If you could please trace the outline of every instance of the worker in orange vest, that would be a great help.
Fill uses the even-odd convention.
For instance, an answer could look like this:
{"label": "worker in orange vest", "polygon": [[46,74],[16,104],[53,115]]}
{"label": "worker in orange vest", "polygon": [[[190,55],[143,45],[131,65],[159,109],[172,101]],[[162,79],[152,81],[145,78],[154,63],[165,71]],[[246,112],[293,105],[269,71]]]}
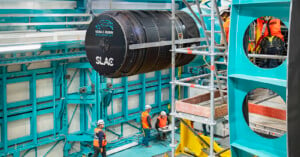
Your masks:
{"label": "worker in orange vest", "polygon": [[[280,19],[277,19],[270,16],[265,16],[267,17],[262,17],[257,19],[256,21],[255,38],[255,48],[252,50],[250,51],[256,51],[256,52],[260,51],[261,47],[260,46],[262,40],[266,37],[271,36],[275,36],[279,38],[283,41],[284,41],[284,37],[282,33],[281,32],[281,23]],[[272,33],[269,33],[270,32]]]}
{"label": "worker in orange vest", "polygon": [[143,142],[142,140],[142,145],[146,146],[147,147],[151,147],[151,145],[149,145],[150,135],[150,131],[152,127],[151,122],[151,117],[149,113],[150,113],[152,107],[150,105],[146,105],[145,107],[145,111],[143,113],[142,111],[141,118],[142,128],[144,135]]}
{"label": "worker in orange vest", "polygon": [[94,149],[94,153],[93,157],[98,157],[100,152],[102,156],[102,157],[106,157],[106,144],[107,146],[106,136],[103,130],[104,126],[104,121],[100,119],[99,121],[98,119],[97,126],[94,130],[94,138],[93,143]]}
{"label": "worker in orange vest", "polygon": [[162,140],[166,140],[167,139],[166,134],[166,132],[163,132],[159,130],[167,127],[167,126],[170,122],[165,111],[161,111],[161,112],[157,119],[156,124],[156,126],[155,124],[157,131],[158,129],[158,139]]}
{"label": "worker in orange vest", "polygon": [[[257,19],[256,36],[256,41],[259,42],[259,40],[270,35],[272,36],[276,36],[282,40],[283,41],[284,41],[284,37],[281,31],[281,23],[280,19],[278,19],[271,17],[262,17]],[[272,33],[270,34],[269,35],[269,30]]]}
{"label": "worker in orange vest", "polygon": [[[224,32],[225,30],[226,41],[229,42],[229,38],[230,22],[230,7],[226,6],[221,6],[219,10],[220,10],[220,15],[224,23],[223,24]],[[222,39],[221,43],[224,43],[224,39]]]}
{"label": "worker in orange vest", "polygon": [[[286,45],[284,41],[284,36],[281,31],[281,23],[280,19],[275,18],[271,16],[265,16],[267,17],[262,17],[257,19],[256,36],[256,45],[254,51],[261,54],[274,55],[282,55],[286,50]],[[260,61],[260,66],[266,68],[272,68],[276,67],[281,64],[282,61],[281,61],[277,59],[264,59]]]}

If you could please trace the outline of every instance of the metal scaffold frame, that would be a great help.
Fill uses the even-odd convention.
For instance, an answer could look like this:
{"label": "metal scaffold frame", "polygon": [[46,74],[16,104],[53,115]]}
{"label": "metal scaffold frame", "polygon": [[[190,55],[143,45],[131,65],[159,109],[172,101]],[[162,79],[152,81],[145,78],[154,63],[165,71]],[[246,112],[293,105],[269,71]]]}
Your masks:
{"label": "metal scaffold frame", "polygon": [[[172,129],[172,141],[171,139],[172,157],[176,156],[175,155],[175,146],[176,148],[175,139],[175,118],[187,119],[193,121],[201,122],[210,126],[210,137],[209,156],[211,157],[215,156],[214,147],[214,125],[216,125],[215,116],[215,90],[219,90],[224,102],[223,92],[227,91],[223,90],[220,84],[219,79],[223,77],[219,77],[215,67],[215,56],[224,56],[226,59],[228,43],[225,40],[224,47],[217,46],[215,39],[215,33],[221,33],[222,37],[226,39],[224,30],[222,26],[222,21],[220,17],[218,8],[216,5],[216,1],[214,0],[211,1],[211,15],[202,15],[202,10],[201,12],[199,1],[197,0],[196,1],[197,8],[200,14],[200,17],[197,16],[189,4],[186,0],[182,0],[183,2],[191,12],[195,18],[200,24],[205,33],[205,39],[206,45],[202,46],[199,46],[199,48],[208,48],[210,51],[197,51],[194,47],[188,48],[176,48],[176,41],[175,34],[176,36],[175,27],[175,19],[176,21],[175,12],[176,12],[175,5],[175,0],[172,0],[172,18],[171,16],[172,24],[172,60],[171,75],[172,73],[171,82],[171,97],[172,109],[171,107],[172,123],[171,125]],[[210,93],[210,118],[201,117],[185,113],[177,113],[175,106],[175,89],[176,85],[189,87],[192,88],[198,88],[208,90]],[[197,55],[210,56],[210,74],[207,74],[176,80],[175,73],[175,61],[176,53],[180,53],[191,54]],[[210,86],[205,86],[188,83],[183,82],[185,81],[189,81],[204,77],[208,77],[206,76],[210,76]],[[205,24],[203,18],[205,16],[211,17],[211,30],[206,30]],[[216,15],[218,17],[219,23],[221,27],[221,31],[215,31],[215,19]],[[215,52],[215,49],[224,50],[226,51],[223,53]],[[214,86],[215,77],[218,85],[218,89]],[[226,64],[226,60],[222,64]],[[207,66],[209,64],[206,62]]]}

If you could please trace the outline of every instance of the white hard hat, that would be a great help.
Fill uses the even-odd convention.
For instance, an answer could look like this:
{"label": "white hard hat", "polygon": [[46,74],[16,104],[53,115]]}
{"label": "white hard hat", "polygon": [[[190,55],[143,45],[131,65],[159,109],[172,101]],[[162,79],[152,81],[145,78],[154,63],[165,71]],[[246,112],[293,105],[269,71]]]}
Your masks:
{"label": "white hard hat", "polygon": [[100,119],[99,121],[98,119],[97,125],[104,125],[104,120]]}
{"label": "white hard hat", "polygon": [[161,111],[161,113],[159,113],[163,116],[166,116],[166,112],[165,111]]}
{"label": "white hard hat", "polygon": [[228,13],[230,13],[230,7],[226,6],[221,6],[220,8],[219,6],[220,15],[221,15],[227,12]]}
{"label": "white hard hat", "polygon": [[146,105],[145,107],[146,111],[147,109],[151,109],[152,108],[151,105]]}

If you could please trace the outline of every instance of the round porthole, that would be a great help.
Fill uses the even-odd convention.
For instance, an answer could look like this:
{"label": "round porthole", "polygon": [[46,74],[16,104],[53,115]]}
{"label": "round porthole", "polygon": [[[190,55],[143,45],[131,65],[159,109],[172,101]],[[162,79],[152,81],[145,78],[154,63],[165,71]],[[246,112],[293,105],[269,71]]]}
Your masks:
{"label": "round porthole", "polygon": [[248,125],[252,131],[263,137],[267,138],[271,138],[271,139],[280,137],[286,133],[287,129],[286,112],[287,108],[286,104],[280,95],[271,90],[263,88],[258,88],[253,90],[248,93],[244,100],[243,107],[243,112],[245,120]]}
{"label": "round porthole", "polygon": [[277,67],[281,65],[285,61],[287,54],[288,33],[288,29],[284,23],[279,19],[275,17],[269,16],[265,16],[257,19],[252,22],[248,27],[245,33],[243,41],[243,45],[246,55],[252,63],[259,67],[268,69]]}

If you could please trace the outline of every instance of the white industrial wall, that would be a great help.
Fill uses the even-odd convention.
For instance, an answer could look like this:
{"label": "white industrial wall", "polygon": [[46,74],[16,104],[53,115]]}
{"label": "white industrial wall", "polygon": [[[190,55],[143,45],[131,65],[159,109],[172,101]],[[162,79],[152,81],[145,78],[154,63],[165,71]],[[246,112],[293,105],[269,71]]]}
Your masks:
{"label": "white industrial wall", "polygon": [[[13,102],[25,100],[29,100],[29,82],[23,82],[19,83],[12,83],[7,85],[7,102]],[[8,125],[8,138],[9,140],[25,136],[30,134],[30,118],[9,122]],[[37,86],[36,93],[37,97],[51,96],[53,93],[53,88],[52,79],[46,78],[48,79],[43,79],[37,80],[36,85]],[[40,116],[38,116],[37,121],[37,126],[38,132],[40,132],[48,130],[53,129],[53,113]],[[76,132],[80,130],[80,111],[78,108],[74,116],[73,120],[69,128],[69,133]],[[139,107],[139,95],[133,95],[128,97],[128,108],[131,109]],[[68,90],[68,94],[69,93],[79,92],[79,73],[77,73],[75,77]],[[54,148],[48,156],[53,157],[62,156],[63,152],[63,140]],[[138,130],[124,123],[124,137],[129,136],[138,133]],[[113,99],[114,112],[117,113],[122,111],[122,99]],[[41,63],[32,63],[28,68],[32,69],[51,67],[49,62],[43,62]],[[155,104],[155,91],[151,92],[146,92],[146,104]],[[37,151],[39,156],[43,155],[52,147],[54,143],[38,147]],[[69,122],[76,105],[76,104],[68,104],[68,116]],[[162,94],[161,96],[162,100],[169,100],[169,90],[166,88],[162,90]],[[118,138],[114,134],[107,132],[108,141],[116,140]],[[19,71],[20,69],[18,65],[8,66],[8,71]],[[109,128],[113,131],[120,133],[121,131],[120,125],[116,125]],[[80,150],[79,143],[73,146],[72,152],[76,152]],[[150,78],[155,76],[155,72],[151,72],[146,74],[146,78]],[[72,76],[75,73],[76,69],[68,69],[68,74]],[[139,79],[139,76],[132,76],[127,79],[131,81]],[[25,157],[30,157],[34,156],[34,150],[31,150]],[[120,83],[120,79],[114,79],[112,83]],[[169,70],[167,69],[162,71],[163,74],[168,74]],[[108,108],[108,114],[111,114],[111,104]],[[130,123],[137,126],[141,126],[135,122],[131,121]]]}
{"label": "white industrial wall", "polygon": [[[7,103],[15,102],[19,101],[28,100],[30,99],[29,89],[30,87],[28,81],[24,82],[14,83],[7,84]],[[29,117],[28,119],[24,119],[8,122],[8,140],[10,140],[29,135],[31,130],[30,121]],[[53,95],[53,85],[52,78],[48,78],[44,79],[40,79],[36,81],[36,97],[38,98]],[[53,112],[48,114],[44,114],[37,117],[37,128],[38,132],[41,132],[53,129]],[[57,156],[62,156],[63,152],[63,142],[60,142],[53,150],[48,156],[59,157]],[[39,63],[31,63],[28,67],[28,69],[34,69],[45,68],[50,67],[50,62],[43,62]],[[49,144],[38,147],[37,152],[37,156],[42,156],[52,147],[54,143]],[[20,71],[21,69],[20,65],[11,65],[7,67],[8,72],[13,72]],[[31,157],[35,156],[35,152],[33,148],[25,157]],[[25,151],[21,153],[21,157],[22,156]]]}

